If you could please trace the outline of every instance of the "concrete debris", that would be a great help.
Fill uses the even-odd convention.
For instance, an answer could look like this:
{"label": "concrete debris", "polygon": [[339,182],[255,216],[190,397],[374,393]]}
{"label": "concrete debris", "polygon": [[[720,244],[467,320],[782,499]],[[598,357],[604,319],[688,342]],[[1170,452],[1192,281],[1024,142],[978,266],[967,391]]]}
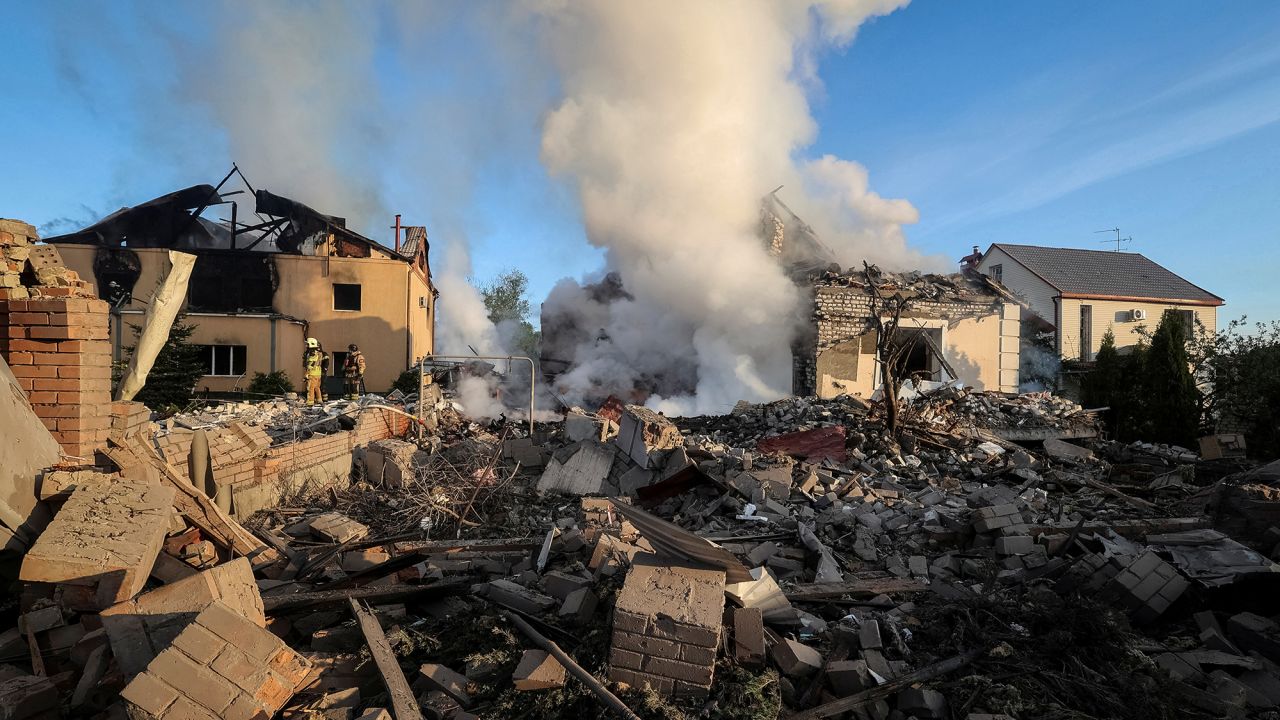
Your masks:
{"label": "concrete debris", "polygon": [[[594,414],[571,409],[560,422],[467,421],[441,393],[343,401],[303,409],[295,400],[217,403],[163,418],[137,403],[105,403],[76,417],[82,432],[50,415],[63,390],[36,387],[41,373],[59,374],[74,353],[38,366],[13,339],[55,343],[54,318],[97,332],[98,308],[76,295],[15,310],[8,295],[6,355],[23,398],[14,431],[46,436],[45,453],[8,462],[14,478],[0,490],[0,526],[9,551],[23,554],[11,621],[0,637],[0,717],[327,717],[577,717],[594,713],[693,715],[902,718],[1080,716],[1149,717],[1266,717],[1280,701],[1280,627],[1267,599],[1280,589],[1280,468],[1251,470],[1229,435],[1210,436],[1199,449],[1105,441],[1096,415],[1052,393],[1000,394],[949,383],[907,383],[896,435],[888,431],[881,402],[848,395],[738,404],[728,415],[672,418],[613,398]],[[885,280],[918,297],[963,301],[967,288],[903,274]],[[208,445],[206,465],[187,463],[202,442]],[[837,273],[832,288],[859,280]]]}
{"label": "concrete debris", "polygon": [[516,690],[525,691],[532,691],[562,688],[565,684],[566,674],[564,666],[546,652],[541,650],[525,650],[512,676],[513,684]]}
{"label": "concrete debris", "polygon": [[619,431],[613,443],[641,469],[647,469],[660,465],[668,453],[664,452],[680,447],[683,439],[675,424],[669,419],[644,407],[627,404],[619,422]]}
{"label": "concrete debris", "polygon": [[176,493],[171,488],[119,482],[79,487],[23,559],[19,579],[28,582],[58,584],[74,589],[76,608],[99,610],[133,597],[141,591],[151,571],[169,525]]}

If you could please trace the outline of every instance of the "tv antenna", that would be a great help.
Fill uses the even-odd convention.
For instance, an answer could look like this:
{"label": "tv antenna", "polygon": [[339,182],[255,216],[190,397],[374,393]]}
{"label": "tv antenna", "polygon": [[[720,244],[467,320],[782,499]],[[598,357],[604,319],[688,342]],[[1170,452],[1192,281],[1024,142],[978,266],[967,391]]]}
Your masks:
{"label": "tv antenna", "polygon": [[1132,237],[1126,237],[1122,238],[1120,235],[1120,230],[1117,226],[1116,228],[1095,231],[1095,234],[1102,233],[1110,233],[1114,232],[1116,236],[1114,240],[1110,239],[1099,242],[1105,243],[1114,243],[1116,244],[1115,252],[1120,252],[1122,243],[1128,243],[1132,241]]}

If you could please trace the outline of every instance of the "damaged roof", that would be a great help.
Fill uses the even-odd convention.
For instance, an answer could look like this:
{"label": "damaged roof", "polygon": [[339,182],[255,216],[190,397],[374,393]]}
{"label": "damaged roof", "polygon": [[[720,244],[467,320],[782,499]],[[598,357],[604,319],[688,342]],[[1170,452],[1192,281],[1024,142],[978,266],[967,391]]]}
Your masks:
{"label": "damaged roof", "polygon": [[988,251],[998,248],[1060,292],[1064,297],[1105,298],[1120,300],[1164,300],[1217,306],[1224,304],[1224,299],[1197,286],[1140,254],[1120,252],[996,243]]}
{"label": "damaged roof", "polygon": [[[885,271],[873,265],[870,269],[871,278],[880,293],[887,296],[899,295],[906,299],[918,299],[939,302],[989,302],[999,299],[1015,302],[1014,296],[997,283],[983,274],[971,271],[950,274],[922,273],[918,271],[896,272]],[[816,287],[837,287],[859,289],[868,295],[872,294],[863,269],[850,268],[843,271],[829,270],[813,278]]]}
{"label": "damaged roof", "polygon": [[[240,192],[226,192],[219,186],[200,184],[163,195],[135,206],[122,208],[87,227],[72,233],[46,238],[47,243],[85,244],[112,247],[197,249],[224,249],[299,254],[307,241],[320,233],[332,233],[338,255],[349,257],[369,257],[373,249],[388,257],[412,262],[419,250],[427,246],[425,227],[409,227],[408,242],[399,252],[347,228],[346,218],[322,213],[296,200],[261,189],[252,190],[252,203],[235,198]],[[215,222],[200,216],[209,207],[239,201],[240,219],[233,237],[231,223]],[[255,224],[245,224],[245,218],[252,218]]]}

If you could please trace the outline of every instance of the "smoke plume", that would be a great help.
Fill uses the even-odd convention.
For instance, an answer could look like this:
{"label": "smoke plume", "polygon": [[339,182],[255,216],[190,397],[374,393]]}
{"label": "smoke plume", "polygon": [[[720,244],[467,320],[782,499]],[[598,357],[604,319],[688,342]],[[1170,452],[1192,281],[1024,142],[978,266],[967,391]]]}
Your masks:
{"label": "smoke plume", "polygon": [[720,2],[630,3],[591,0],[584,2],[548,2],[537,5],[565,95],[543,124],[542,157],[551,172],[577,186],[589,241],[606,249],[609,269],[618,271],[632,299],[606,304],[584,302],[582,289],[563,282],[548,298],[543,316],[579,317],[585,328],[597,328],[572,353],[573,367],[558,383],[570,400],[602,391],[625,393],[645,381],[660,393],[648,399],[652,406],[674,414],[725,410],[738,400],[769,400],[789,392],[791,339],[802,314],[801,294],[767,252],[760,233],[760,201],[777,184],[788,188],[788,198],[845,261],[867,259],[895,267],[915,260],[906,249],[900,225],[916,221],[916,210],[904,200],[884,200],[869,190],[865,168],[830,156],[804,161],[800,152],[814,141],[817,130],[806,97],[818,51],[850,42],[863,20],[902,6],[906,1],[782,2]]}
{"label": "smoke plume", "polygon": [[[66,15],[64,75],[92,96],[105,74],[80,54],[91,46],[136,70],[135,106],[147,162],[162,157],[201,182],[230,155],[254,182],[348,219],[351,227],[380,238],[393,211],[425,213],[440,300],[438,352],[506,354],[508,334],[490,324],[479,296],[469,283],[468,235],[486,222],[472,195],[477,183],[501,179],[504,159],[537,144],[546,171],[575,190],[589,242],[605,250],[606,266],[596,278],[562,279],[546,300],[543,312],[574,328],[559,356],[572,361],[556,387],[570,403],[607,393],[654,390],[647,402],[670,413],[721,411],[739,400],[763,401],[789,392],[792,335],[807,314],[802,295],[763,243],[760,202],[774,187],[847,266],[865,259],[890,267],[936,267],[907,248],[901,227],[918,219],[910,202],[883,198],[871,190],[867,170],[853,161],[807,153],[819,133],[808,100],[821,90],[816,71],[824,55],[849,44],[865,20],[903,7],[908,0],[700,0],[624,2],[609,0],[525,0],[521,3],[407,3],[400,6],[328,2],[201,5],[197,17],[170,20],[163,4],[115,7]],[[592,282],[616,272],[623,290],[606,299]],[[113,42],[115,26],[142,28],[132,43]],[[218,143],[196,129],[217,129]]]}

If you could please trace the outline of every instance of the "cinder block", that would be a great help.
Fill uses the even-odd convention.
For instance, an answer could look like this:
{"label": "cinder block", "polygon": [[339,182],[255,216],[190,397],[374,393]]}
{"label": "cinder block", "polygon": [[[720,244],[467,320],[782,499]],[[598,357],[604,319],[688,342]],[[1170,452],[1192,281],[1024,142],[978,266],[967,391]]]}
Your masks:
{"label": "cinder block", "polygon": [[749,667],[758,667],[764,664],[766,646],[762,615],[762,610],[758,608],[738,608],[733,611],[734,635],[734,657],[737,662]]}
{"label": "cinder block", "polygon": [[546,652],[541,650],[525,650],[517,667],[513,674],[513,683],[516,690],[525,691],[552,689],[564,687],[566,678],[566,670],[557,660]]}

